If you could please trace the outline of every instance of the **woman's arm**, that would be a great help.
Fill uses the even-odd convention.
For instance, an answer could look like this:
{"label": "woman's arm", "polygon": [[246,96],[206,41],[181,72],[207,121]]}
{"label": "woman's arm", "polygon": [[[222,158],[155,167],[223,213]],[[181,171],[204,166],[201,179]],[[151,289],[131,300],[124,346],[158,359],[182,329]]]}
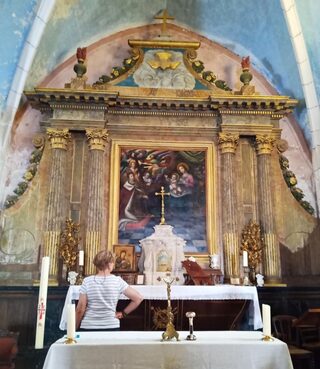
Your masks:
{"label": "woman's arm", "polygon": [[122,318],[136,309],[140,304],[143,300],[143,298],[140,293],[133,288],[131,287],[129,287],[122,293],[126,296],[131,300],[130,302],[125,308],[122,312],[118,312],[116,313],[116,317],[120,319]]}
{"label": "woman's arm", "polygon": [[76,310],[76,329],[79,329],[83,316],[86,310],[87,304],[87,295],[85,294],[81,294],[80,292],[80,295]]}

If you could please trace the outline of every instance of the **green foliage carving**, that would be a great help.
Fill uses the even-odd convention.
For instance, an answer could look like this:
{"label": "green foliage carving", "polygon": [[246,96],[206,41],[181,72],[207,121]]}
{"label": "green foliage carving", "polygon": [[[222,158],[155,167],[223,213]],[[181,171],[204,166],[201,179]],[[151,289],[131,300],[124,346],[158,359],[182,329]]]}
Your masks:
{"label": "green foliage carving", "polygon": [[295,198],[306,211],[312,215],[314,215],[315,211],[314,209],[309,202],[303,200],[304,196],[305,196],[303,192],[300,188],[296,186],[298,182],[296,177],[294,173],[290,170],[289,169],[289,161],[284,155],[280,154],[279,155],[279,161],[283,176],[292,194]]}

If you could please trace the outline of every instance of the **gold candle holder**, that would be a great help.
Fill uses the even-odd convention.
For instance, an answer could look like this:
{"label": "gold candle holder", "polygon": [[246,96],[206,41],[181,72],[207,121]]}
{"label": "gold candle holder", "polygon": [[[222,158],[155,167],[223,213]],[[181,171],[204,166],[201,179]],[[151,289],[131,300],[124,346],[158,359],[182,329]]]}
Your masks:
{"label": "gold candle holder", "polygon": [[64,343],[67,344],[75,344],[78,342],[73,338],[67,338]]}
{"label": "gold candle holder", "polygon": [[268,335],[264,335],[262,339],[263,341],[268,342],[274,341],[274,338],[273,337]]}
{"label": "gold candle holder", "polygon": [[167,312],[166,310],[167,316],[167,320],[166,331],[162,333],[162,341],[165,341],[170,340],[174,338],[178,341],[179,341],[179,333],[176,331],[173,323],[174,319],[174,315],[172,311],[171,300],[171,284],[177,279],[170,276],[170,274],[166,277],[162,279],[166,284],[167,286]]}

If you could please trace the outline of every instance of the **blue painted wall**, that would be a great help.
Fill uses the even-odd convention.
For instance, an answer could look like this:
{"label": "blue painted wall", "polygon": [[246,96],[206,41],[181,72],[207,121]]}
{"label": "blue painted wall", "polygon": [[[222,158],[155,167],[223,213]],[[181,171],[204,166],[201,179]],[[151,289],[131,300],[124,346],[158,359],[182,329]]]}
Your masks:
{"label": "blue painted wall", "polygon": [[0,112],[8,95],[19,58],[29,31],[35,17],[38,0],[0,0],[0,33],[1,37],[0,48]]}

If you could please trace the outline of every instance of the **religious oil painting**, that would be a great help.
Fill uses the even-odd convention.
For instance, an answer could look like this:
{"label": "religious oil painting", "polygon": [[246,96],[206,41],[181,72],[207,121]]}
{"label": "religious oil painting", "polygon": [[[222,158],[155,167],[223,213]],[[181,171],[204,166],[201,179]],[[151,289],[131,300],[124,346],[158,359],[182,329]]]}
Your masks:
{"label": "religious oil painting", "polygon": [[[115,192],[117,201],[116,207],[118,222],[114,225],[117,229],[117,244],[134,244],[136,252],[140,252],[141,248],[139,241],[153,234],[155,225],[160,224],[161,216],[162,200],[164,204],[164,210],[165,224],[173,225],[173,232],[187,241],[184,252],[191,253],[207,253],[209,249],[208,240],[212,237],[207,228],[208,220],[208,215],[212,213],[212,207],[207,205],[212,202],[212,198],[208,202],[208,147],[198,147],[176,148],[135,146],[131,147],[126,146],[118,148],[116,154],[120,161],[118,167],[113,168],[118,170]],[[165,193],[162,197],[160,193],[163,186]],[[212,159],[210,164],[212,168]]]}
{"label": "religious oil painting", "polygon": [[114,245],[115,261],[114,271],[133,271],[135,268],[135,246],[133,245],[126,245],[122,244],[120,245]]}

